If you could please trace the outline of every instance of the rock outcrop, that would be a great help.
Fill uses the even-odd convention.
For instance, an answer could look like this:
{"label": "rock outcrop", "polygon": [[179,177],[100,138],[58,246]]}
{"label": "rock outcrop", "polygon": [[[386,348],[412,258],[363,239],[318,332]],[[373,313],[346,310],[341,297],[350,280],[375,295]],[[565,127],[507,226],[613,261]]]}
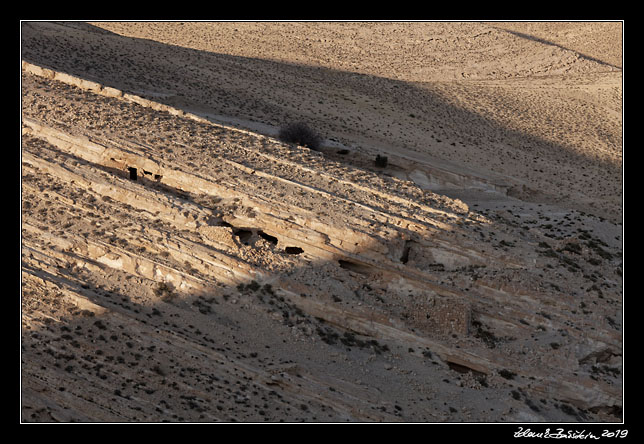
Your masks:
{"label": "rock outcrop", "polygon": [[219,125],[176,108],[23,61],[22,88],[22,415],[24,421],[483,421],[620,421],[622,404],[621,251],[588,228],[607,222],[572,210],[564,215],[569,224],[556,234],[544,224],[527,221],[539,217],[535,205],[522,208],[529,217],[500,211],[481,211],[407,181],[344,164],[303,147],[289,145],[260,134]]}

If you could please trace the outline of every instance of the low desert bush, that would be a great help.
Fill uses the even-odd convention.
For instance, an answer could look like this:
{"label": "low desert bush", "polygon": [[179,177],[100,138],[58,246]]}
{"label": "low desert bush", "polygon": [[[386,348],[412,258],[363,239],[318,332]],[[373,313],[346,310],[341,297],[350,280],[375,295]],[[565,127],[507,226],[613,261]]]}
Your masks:
{"label": "low desert bush", "polygon": [[278,136],[280,140],[290,143],[295,143],[301,146],[305,146],[316,151],[319,147],[323,139],[320,135],[306,124],[302,122],[295,122],[280,128]]}

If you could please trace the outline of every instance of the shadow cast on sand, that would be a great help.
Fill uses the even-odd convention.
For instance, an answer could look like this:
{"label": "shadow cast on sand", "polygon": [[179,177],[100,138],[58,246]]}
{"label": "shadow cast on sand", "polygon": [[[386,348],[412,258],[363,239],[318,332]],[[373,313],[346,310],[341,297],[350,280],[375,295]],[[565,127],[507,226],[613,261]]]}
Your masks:
{"label": "shadow cast on sand", "polygon": [[[23,249],[24,261],[23,313],[34,327],[22,334],[23,374],[30,387],[22,393],[23,421],[148,421],[153,422],[266,421],[309,422],[381,421],[446,422],[471,420],[472,409],[493,420],[523,418],[516,411],[539,412],[543,417],[584,422],[598,412],[619,420],[621,406],[596,406],[590,411],[553,397],[538,401],[539,383],[553,384],[554,374],[534,383],[537,389],[508,393],[516,373],[490,365],[497,345],[517,339],[494,336],[486,318],[466,317],[467,346],[485,350],[466,367],[467,350],[445,344],[459,341],[451,331],[423,331],[422,325],[432,325],[424,310],[420,320],[407,312],[414,295],[392,285],[388,271],[350,258],[305,261],[284,273],[263,272],[263,278],[226,282],[187,265],[180,274],[207,282],[206,292],[178,291],[170,285],[159,285],[137,272],[116,269],[89,258],[65,254],[54,257],[30,247]],[[369,75],[205,52],[117,35],[87,24],[23,24],[27,27],[42,27],[23,48],[23,60],[137,94],[189,112],[225,115],[232,110],[248,121],[259,120],[276,126],[295,120],[308,120],[333,140],[360,133],[341,117],[359,110],[324,91],[348,88],[366,98],[376,90],[405,111],[409,108],[432,123],[448,117],[457,124],[444,134],[428,125],[427,139],[457,139],[471,122],[485,126],[491,138],[520,140],[524,143],[569,153],[571,163],[591,161],[561,146],[498,126],[495,122],[451,104],[430,88]],[[273,236],[265,226],[236,226],[221,220],[218,225],[232,229],[237,241],[261,254],[292,255],[306,259],[306,245]],[[440,266],[435,281],[416,282],[417,289],[426,288],[448,298],[453,308],[472,296],[444,281]],[[398,259],[402,266],[414,267],[416,245],[411,241],[403,246]],[[319,101],[335,100],[338,113],[326,117],[313,111]],[[182,189],[156,185],[157,191],[201,205]],[[281,93],[262,100],[262,92],[237,88],[246,81]],[[317,85],[309,94],[291,94],[281,86],[286,78],[301,90]],[[449,273],[476,278],[476,267],[453,268]],[[372,152],[385,152],[389,140],[384,132]],[[317,283],[307,277],[332,276],[314,292],[306,290]],[[56,308],[50,316],[38,310],[44,287],[44,304]],[[532,319],[510,327],[538,331]],[[94,164],[125,181],[125,172]],[[369,162],[353,158],[352,165],[358,172]],[[393,312],[387,297],[398,298],[397,312]],[[85,32],[101,37],[97,40],[84,39]],[[58,40],[60,26],[70,31]],[[222,84],[231,76],[238,76],[229,86]],[[369,209],[384,212],[374,201]],[[614,165],[601,165],[614,174]]]}
{"label": "shadow cast on sand", "polygon": [[[328,140],[326,151],[333,154],[344,144],[351,145],[350,155],[333,157],[360,167],[370,166],[377,153],[389,155],[391,168],[402,165],[401,174],[414,181],[413,169],[449,171],[472,182],[486,183],[522,199],[550,203],[558,201],[573,208],[599,212],[605,217],[615,213],[599,210],[591,201],[607,199],[614,205],[621,188],[621,165],[557,142],[500,125],[498,121],[456,104],[436,85],[429,83],[412,83],[365,74],[283,62],[215,53],[171,45],[145,39],[124,36],[81,22],[45,23],[24,22],[23,27],[23,60],[97,82],[193,113],[274,136],[280,126],[296,121],[306,121]],[[515,169],[501,175],[496,169],[516,156]],[[570,172],[585,168],[587,172],[574,179]],[[450,159],[450,151],[459,153],[459,160]],[[599,185],[607,178],[609,185]]]}
{"label": "shadow cast on sand", "polygon": [[573,51],[580,57],[586,60],[590,61],[615,69],[621,69],[621,67],[611,64],[598,58],[587,55],[571,49],[551,41],[525,33],[513,30],[510,30],[502,28],[495,28],[502,30],[518,37],[533,41],[558,48],[562,49],[566,51]]}

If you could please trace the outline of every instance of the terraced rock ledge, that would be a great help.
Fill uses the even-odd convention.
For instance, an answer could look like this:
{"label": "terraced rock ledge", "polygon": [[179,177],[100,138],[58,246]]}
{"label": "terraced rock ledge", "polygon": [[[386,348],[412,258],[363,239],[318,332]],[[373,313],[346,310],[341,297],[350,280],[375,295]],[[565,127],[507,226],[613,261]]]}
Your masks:
{"label": "terraced rock ledge", "polygon": [[24,61],[22,76],[22,419],[26,422],[243,422],[531,422],[621,422],[622,413],[622,255],[618,225],[592,214],[515,200],[515,209],[473,205],[431,191],[413,182],[351,164],[253,131],[236,129],[136,95]]}

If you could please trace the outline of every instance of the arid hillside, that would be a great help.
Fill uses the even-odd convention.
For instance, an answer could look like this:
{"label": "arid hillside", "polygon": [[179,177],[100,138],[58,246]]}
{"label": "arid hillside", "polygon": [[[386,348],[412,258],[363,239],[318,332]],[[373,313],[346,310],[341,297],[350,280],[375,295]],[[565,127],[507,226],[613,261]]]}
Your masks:
{"label": "arid hillside", "polygon": [[38,23],[24,24],[23,59],[126,90],[177,107],[268,133],[293,120],[304,120],[321,132],[333,148],[338,143],[370,158],[379,152],[388,152],[393,165],[400,167],[398,173],[426,187],[440,167],[507,190],[513,196],[544,203],[556,202],[617,221],[621,220],[621,23],[422,23],[260,23],[200,23]]}
{"label": "arid hillside", "polygon": [[[622,122],[621,23],[391,23],[22,22],[22,73],[22,272],[21,413],[24,422],[619,422],[622,418]],[[303,121],[325,138],[319,151],[279,140],[278,128],[293,121]],[[386,165],[374,163],[376,155],[388,157]]]}

